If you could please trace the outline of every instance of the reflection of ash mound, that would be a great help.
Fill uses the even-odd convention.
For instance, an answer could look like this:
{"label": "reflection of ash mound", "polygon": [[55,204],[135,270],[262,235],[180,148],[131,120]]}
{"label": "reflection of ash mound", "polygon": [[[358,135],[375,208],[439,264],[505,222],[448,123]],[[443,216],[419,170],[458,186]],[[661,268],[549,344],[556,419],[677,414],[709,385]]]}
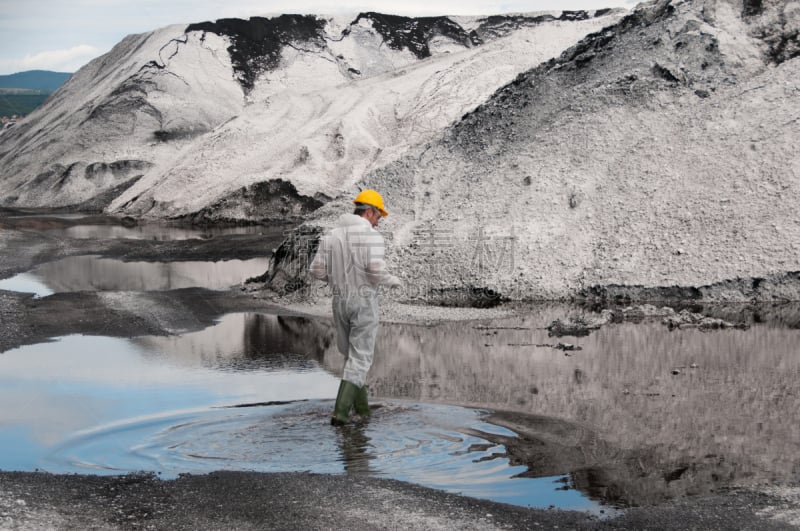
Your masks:
{"label": "reflection of ash mound", "polygon": [[506,456],[512,465],[521,465],[527,468],[519,477],[535,477],[568,474],[574,488],[606,503],[619,506],[635,506],[651,504],[686,495],[706,494],[722,486],[735,466],[716,456],[707,456],[691,462],[662,462],[646,449],[628,449],[616,448],[598,438],[596,434],[582,427],[557,419],[507,412],[494,412],[487,418],[491,422],[505,427],[518,434],[513,437],[482,432],[477,434],[505,447],[507,451]]}
{"label": "reflection of ash mound", "polygon": [[454,307],[489,308],[497,306],[505,300],[502,295],[489,288],[482,287],[466,286],[467,287],[445,288],[437,288],[419,294],[424,303],[447,307]]}
{"label": "reflection of ash mound", "polygon": [[714,314],[730,315],[731,306],[711,306],[705,309],[701,306],[697,306],[697,312],[684,308],[678,311],[668,306],[657,307],[649,304],[602,310],[598,313],[586,312],[580,315],[572,315],[557,319],[550,323],[546,328],[550,337],[584,337],[608,324],[628,322],[632,323],[659,320],[671,330],[679,328],[697,328],[704,331],[711,330],[734,329],[747,330],[750,326],[749,322],[759,322],[756,311],[751,309],[752,316],[748,319],[742,315],[742,308],[736,308],[738,314],[732,322]]}
{"label": "reflection of ash mound", "polygon": [[743,323],[731,323],[718,318],[707,317],[701,314],[693,313],[687,310],[683,310],[678,314],[665,318],[663,322],[669,329],[682,328],[696,328],[703,330],[732,329],[731,328],[744,330],[748,329],[750,325]]}

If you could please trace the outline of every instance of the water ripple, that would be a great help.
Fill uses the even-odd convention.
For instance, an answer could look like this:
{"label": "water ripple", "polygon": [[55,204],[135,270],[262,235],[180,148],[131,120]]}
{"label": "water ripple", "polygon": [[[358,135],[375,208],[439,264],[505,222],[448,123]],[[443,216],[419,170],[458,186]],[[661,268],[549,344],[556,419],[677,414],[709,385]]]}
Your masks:
{"label": "water ripple", "polygon": [[573,509],[599,513],[606,508],[570,487],[570,477],[523,478],[515,476],[525,471],[524,467],[510,466],[504,447],[474,434],[481,432],[516,437],[513,431],[485,422],[486,411],[451,406],[390,401],[373,410],[370,420],[341,427],[331,427],[328,421],[332,406],[331,401],[310,400],[260,406],[204,409],[120,422],[77,435],[53,450],[46,461],[55,471],[84,472],[158,471],[164,477],[174,477],[182,473],[205,473],[217,470],[367,474],[401,480],[471,496],[525,506]]}

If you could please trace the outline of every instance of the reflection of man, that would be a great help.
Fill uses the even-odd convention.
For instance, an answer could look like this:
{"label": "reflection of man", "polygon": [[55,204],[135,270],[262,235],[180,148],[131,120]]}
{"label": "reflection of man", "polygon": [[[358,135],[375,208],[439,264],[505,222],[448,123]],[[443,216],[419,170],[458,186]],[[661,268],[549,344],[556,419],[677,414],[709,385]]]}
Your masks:
{"label": "reflection of man", "polygon": [[369,415],[366,385],[366,378],[373,360],[375,342],[379,321],[378,294],[377,289],[380,285],[399,286],[400,282],[396,277],[386,272],[383,237],[374,229],[382,217],[388,215],[384,208],[383,198],[375,190],[364,190],[354,199],[355,213],[342,215],[333,230],[322,238],[316,255],[310,266],[311,275],[330,284],[333,292],[333,315],[336,328],[338,349],[346,358],[343,375],[337,396],[331,424],[338,425],[348,423],[351,407],[360,415]]}
{"label": "reflection of man", "polygon": [[342,459],[345,471],[349,473],[370,473],[370,462],[375,457],[369,453],[370,439],[365,432],[364,425],[360,424],[351,424],[343,426],[338,431]]}

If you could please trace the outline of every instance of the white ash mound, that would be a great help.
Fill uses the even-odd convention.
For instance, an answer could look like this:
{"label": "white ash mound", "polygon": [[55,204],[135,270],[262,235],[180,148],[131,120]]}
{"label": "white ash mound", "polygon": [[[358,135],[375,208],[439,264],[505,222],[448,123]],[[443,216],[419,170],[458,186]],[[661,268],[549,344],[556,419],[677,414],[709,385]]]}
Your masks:
{"label": "white ash mound", "polygon": [[188,218],[197,221],[263,221],[299,219],[373,170],[401,157],[409,148],[432,139],[521,72],[555,56],[587,34],[619,19],[623,12],[606,10],[489,17],[437,17],[411,18],[369,13],[345,17],[286,15],[273,18],[229,19],[167,28],[126,38],[109,53],[81,69],[45,104],[25,120],[0,136],[0,204],[11,206],[68,206],[146,218]]}
{"label": "white ash mound", "polygon": [[[549,299],[586,298],[635,300],[685,298],[700,300],[800,300],[800,170],[796,144],[800,137],[798,33],[800,9],[789,1],[665,0],[643,4],[616,25],[592,34],[556,58],[517,77],[439,138],[364,178],[357,186],[382,191],[390,214],[381,227],[388,239],[390,266],[411,289],[408,299],[442,290],[489,290],[502,299]],[[348,208],[346,197],[320,208],[310,223],[328,228],[336,213]]]}

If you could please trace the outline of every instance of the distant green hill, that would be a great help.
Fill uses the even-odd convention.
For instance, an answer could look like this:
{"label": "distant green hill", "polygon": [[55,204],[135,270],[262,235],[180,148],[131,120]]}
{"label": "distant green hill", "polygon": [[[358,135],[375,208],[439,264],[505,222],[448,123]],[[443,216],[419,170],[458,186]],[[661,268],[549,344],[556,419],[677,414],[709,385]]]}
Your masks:
{"label": "distant green hill", "polygon": [[6,75],[0,75],[0,117],[5,116],[9,117],[14,115],[24,116],[30,113],[45,101],[51,93],[58,89],[73,74],[57,72],[36,70]]}
{"label": "distant green hill", "polygon": [[39,70],[31,70],[8,75],[0,75],[0,88],[13,88],[39,90],[54,92],[73,75],[69,73],[56,72]]}
{"label": "distant green hill", "polygon": [[27,115],[39,106],[49,97],[51,93],[47,91],[23,89],[0,89],[0,117],[5,116],[9,117],[14,115],[21,116]]}

